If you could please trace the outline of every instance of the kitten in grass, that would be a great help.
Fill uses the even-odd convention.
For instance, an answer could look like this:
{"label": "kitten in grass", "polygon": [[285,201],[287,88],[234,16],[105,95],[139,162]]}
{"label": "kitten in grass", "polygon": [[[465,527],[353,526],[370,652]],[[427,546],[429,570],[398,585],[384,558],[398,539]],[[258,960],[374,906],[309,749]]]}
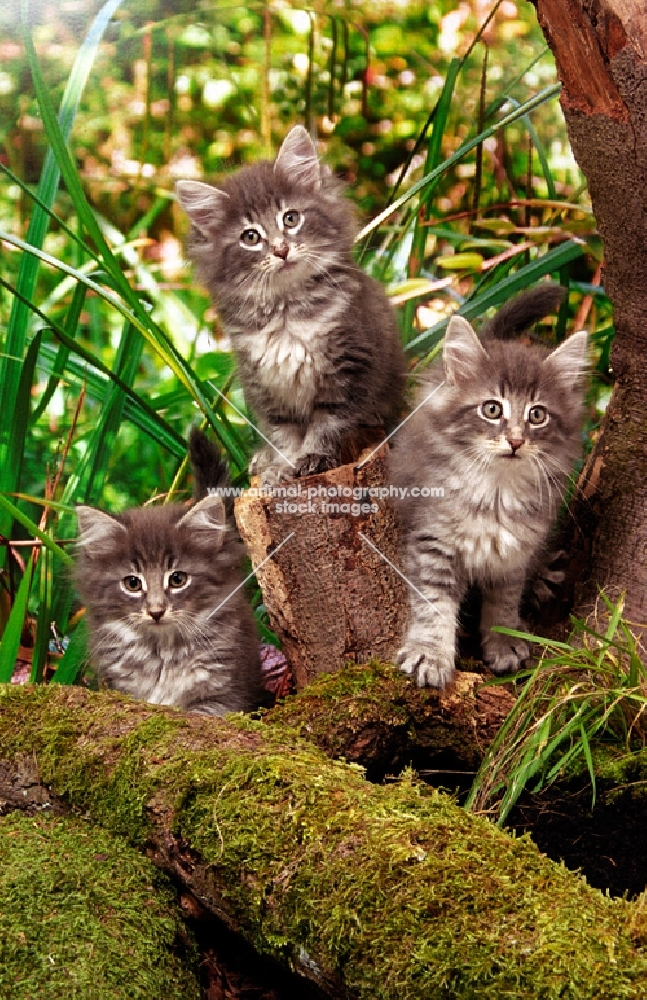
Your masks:
{"label": "kitten in grass", "polygon": [[194,429],[190,438],[190,456],[196,483],[194,506],[175,505],[136,508],[114,516],[86,506],[77,507],[79,532],[76,580],[89,617],[91,657],[101,682],[112,688],[154,704],[168,704],[209,715],[256,709],[261,702],[260,667],[256,631],[250,608],[239,586],[242,548],[228,520],[222,497],[208,494],[207,490],[228,484],[227,470],[215,448],[202,433]]}
{"label": "kitten in grass", "polygon": [[481,637],[484,662],[497,674],[516,671],[530,653],[526,642],[490,630],[495,625],[523,631],[518,609],[526,581],[541,564],[546,541],[564,495],[566,482],[580,453],[587,351],[587,333],[576,332],[551,352],[537,344],[527,345],[510,339],[556,308],[563,296],[559,286],[544,284],[517,297],[503,307],[478,338],[467,321],[455,315],[448,325],[441,362],[432,369],[418,391],[416,403],[426,400],[395,436],[391,462],[392,481],[400,485],[442,487],[445,495],[422,500],[403,499],[398,506],[407,532],[407,576],[420,593],[412,592],[410,623],[397,663],[422,686],[442,687],[454,678],[457,618],[461,601],[469,584],[477,584],[482,594]]}
{"label": "kitten in grass", "polygon": [[363,273],[351,259],[354,230],[353,212],[337,181],[320,165],[313,142],[304,128],[296,125],[287,135],[274,162],[262,161],[239,170],[216,187],[190,180],[177,182],[177,198],[194,224],[188,250],[213,297],[224,328],[236,352],[245,398],[274,447],[267,446],[255,458],[250,471],[260,472],[265,483],[321,472],[339,464],[342,438],[360,426],[382,426],[396,415],[404,389],[405,361],[393,312],[381,285]]}

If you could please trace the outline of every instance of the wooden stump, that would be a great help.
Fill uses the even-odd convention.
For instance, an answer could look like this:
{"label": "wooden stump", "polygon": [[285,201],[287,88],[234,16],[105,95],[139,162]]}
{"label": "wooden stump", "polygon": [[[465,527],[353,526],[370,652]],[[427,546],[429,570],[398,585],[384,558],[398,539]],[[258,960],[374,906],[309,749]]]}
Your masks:
{"label": "wooden stump", "polygon": [[356,461],[318,475],[303,478],[274,491],[274,496],[260,495],[258,480],[252,480],[252,490],[236,499],[235,514],[238,527],[254,566],[273,629],[280,638],[299,690],[320,673],[338,670],[349,660],[360,663],[377,656],[384,661],[392,660],[404,631],[407,603],[407,586],[390,563],[399,564],[400,528],[385,485],[387,444],[373,453],[374,444],[360,450]]}

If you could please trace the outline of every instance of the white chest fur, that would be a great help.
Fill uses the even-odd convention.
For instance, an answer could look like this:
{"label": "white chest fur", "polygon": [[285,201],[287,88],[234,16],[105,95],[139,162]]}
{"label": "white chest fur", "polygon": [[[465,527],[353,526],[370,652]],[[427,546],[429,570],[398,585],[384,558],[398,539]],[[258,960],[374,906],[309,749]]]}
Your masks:
{"label": "white chest fur", "polygon": [[528,555],[522,548],[521,542],[516,533],[501,525],[489,523],[481,519],[466,522],[460,527],[455,538],[455,543],[468,574],[473,580],[485,575],[499,576],[525,565]]}
{"label": "white chest fur", "polygon": [[454,543],[469,577],[476,582],[483,578],[492,579],[503,578],[516,571],[524,570],[543,541],[545,532],[543,524],[520,514],[506,517],[496,517],[490,512],[481,515],[477,514],[464,519],[455,528]]}
{"label": "white chest fur", "polygon": [[313,405],[320,379],[333,371],[325,342],[340,319],[346,304],[345,300],[340,297],[326,309],[310,319],[293,316],[288,309],[268,323],[251,337],[247,334],[242,345],[256,376],[265,388],[269,389],[275,397],[293,408],[308,410]]}

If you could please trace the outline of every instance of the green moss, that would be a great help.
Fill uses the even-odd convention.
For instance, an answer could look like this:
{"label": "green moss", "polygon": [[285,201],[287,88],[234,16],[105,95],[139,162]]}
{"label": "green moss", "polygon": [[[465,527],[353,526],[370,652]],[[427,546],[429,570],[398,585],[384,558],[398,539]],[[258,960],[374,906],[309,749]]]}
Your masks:
{"label": "green moss", "polygon": [[251,931],[255,946],[279,957],[306,953],[323,974],[342,971],[350,995],[369,998],[454,998],[470,997],[613,998],[642,996],[647,986],[647,966],[623,927],[632,912],[627,902],[607,899],[565,869],[543,858],[529,840],[510,838],[485,821],[471,818],[448,797],[410,781],[385,789],[367,785],[357,771],[341,764],[324,770],[319,758],[299,753],[298,757],[268,756],[240,759],[212,772],[194,762],[191,772],[192,794],[187,794],[176,818],[176,830],[211,863],[223,885],[223,895]]}
{"label": "green moss", "polygon": [[[274,728],[236,716],[226,721],[201,719],[89,692],[51,690],[47,697],[27,691],[5,691],[0,716],[0,757],[32,743],[38,760],[48,760],[48,782],[111,829],[121,829],[133,814],[137,840],[145,829],[163,843],[171,832],[207,863],[205,893],[216,898],[259,951],[343,984],[349,996],[365,1000],[492,1000],[507,996],[543,1000],[616,1000],[647,995],[647,971],[641,917],[634,904],[605,897],[576,876],[542,856],[528,839],[516,839],[460,809],[452,799],[406,777],[400,784],[380,787],[367,783],[360,768],[330,759],[287,727]],[[85,788],[79,781],[79,757],[92,763]],[[129,786],[127,807],[119,804],[120,790]],[[343,711],[342,698],[330,710]]]}
{"label": "green moss", "polygon": [[147,830],[145,806],[152,788],[146,783],[144,763],[147,745],[154,744],[160,753],[166,752],[162,744],[172,745],[175,735],[184,725],[183,717],[171,710],[161,715],[138,702],[108,693],[87,705],[87,711],[70,720],[70,709],[86,698],[84,690],[71,688],[57,699],[52,698],[42,685],[23,689],[30,705],[36,710],[42,708],[37,727],[30,726],[21,709],[21,697],[13,695],[10,687],[0,685],[0,710],[3,715],[3,726],[0,732],[0,757],[3,756],[3,732],[10,734],[12,751],[37,756],[40,778],[47,784],[55,782],[58,795],[87,809],[98,822],[107,824],[112,831],[128,836],[133,843],[143,843]]}
{"label": "green moss", "polygon": [[60,1000],[67,997],[77,1000],[198,1000],[201,991],[193,968],[195,954],[182,926],[168,881],[151,863],[119,839],[80,820],[12,815],[0,819],[0,996],[17,1000]]}

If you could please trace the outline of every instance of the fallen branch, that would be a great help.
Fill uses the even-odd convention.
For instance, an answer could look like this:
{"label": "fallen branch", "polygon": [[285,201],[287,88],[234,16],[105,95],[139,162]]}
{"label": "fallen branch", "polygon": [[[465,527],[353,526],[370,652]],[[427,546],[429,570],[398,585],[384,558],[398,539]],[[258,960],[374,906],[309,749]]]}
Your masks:
{"label": "fallen branch", "polygon": [[253,721],[243,717],[213,720],[74,688],[6,688],[0,690],[0,758],[10,763],[65,806],[86,811],[96,822],[145,848],[158,865],[174,873],[203,903],[257,948],[317,983],[331,996],[369,1000],[526,997],[619,1000],[647,993],[647,961],[641,950],[647,940],[647,923],[640,904],[606,897],[539,853],[529,840],[511,838],[484,820],[467,814],[449,797],[410,779],[386,787],[370,785],[356,765],[331,761],[288,726]]}

